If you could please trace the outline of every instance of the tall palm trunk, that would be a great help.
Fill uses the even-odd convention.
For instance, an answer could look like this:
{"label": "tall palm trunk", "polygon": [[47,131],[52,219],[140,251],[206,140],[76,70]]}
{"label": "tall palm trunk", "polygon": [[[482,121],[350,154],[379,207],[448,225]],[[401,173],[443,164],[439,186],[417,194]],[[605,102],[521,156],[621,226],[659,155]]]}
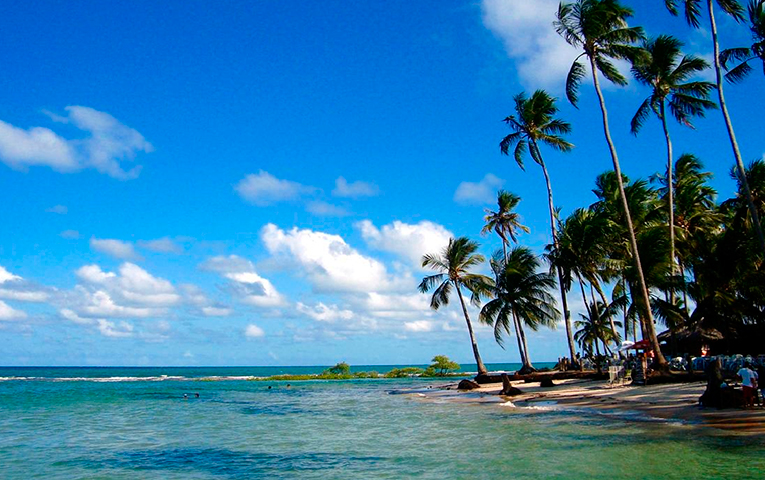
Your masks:
{"label": "tall palm trunk", "polygon": [[[570,312],[568,306],[562,271],[561,267],[556,267],[563,311],[564,320],[571,359],[574,363],[576,356],[576,350]],[[550,219],[550,223],[553,243],[557,250],[559,245],[555,225],[555,218],[553,196],[550,178],[536,141],[532,140],[532,148],[536,151],[537,157],[540,161],[539,163],[542,169],[546,183],[548,198],[548,203]]]}
{"label": "tall palm trunk", "polygon": [[595,63],[594,56],[589,55],[595,89],[598,97],[602,114],[603,120],[604,131],[611,155],[626,219],[631,247],[638,273],[641,293],[646,309],[647,320],[646,322],[649,335],[649,340],[656,355],[656,362],[663,368],[667,368],[668,364],[660,349],[653,322],[653,317],[650,306],[650,300],[647,287],[643,273],[634,229],[624,188],[620,165],[618,159],[617,153],[610,134],[608,123],[607,111],[597,75],[597,68]]}
{"label": "tall palm trunk", "polygon": [[713,5],[712,0],[708,0],[707,3],[710,19],[714,51],[714,61],[720,107],[723,115],[736,162],[738,176],[745,194],[747,203],[752,219],[752,223],[760,245],[761,252],[765,255],[765,238],[760,221],[746,177],[744,165],[723,94],[722,73],[719,57],[719,48],[717,28],[713,12]]}
{"label": "tall palm trunk", "polygon": [[477,366],[478,375],[486,375],[488,372],[481,358],[478,348],[472,325],[464,300],[459,283],[453,281],[454,286],[456,288],[468,329],[473,351]]}
{"label": "tall palm trunk", "polygon": [[[523,365],[525,365],[528,361],[528,349],[525,336],[525,333],[520,322],[518,320],[514,314],[513,320],[514,322],[515,332],[518,344],[520,358]],[[502,243],[503,247],[503,253],[505,264],[507,264],[507,253],[506,244],[507,242],[503,239]]]}
{"label": "tall palm trunk", "polygon": [[[532,364],[528,355],[528,351],[525,342],[525,334],[522,334],[524,345],[525,355],[522,360],[523,362],[523,367],[524,373],[531,371],[532,372],[535,370]],[[522,322],[517,316],[517,315],[514,309],[513,314],[515,324],[520,326]]]}
{"label": "tall palm trunk", "polygon": [[[671,262],[670,267],[671,274],[674,278],[676,272],[675,238],[674,225],[674,194],[673,171],[673,149],[665,114],[665,104],[663,98],[660,107],[660,114],[667,145],[667,168],[668,176],[667,180],[668,190],[669,214],[670,257]],[[673,287],[670,291],[670,301],[671,305],[675,305],[675,292]]]}

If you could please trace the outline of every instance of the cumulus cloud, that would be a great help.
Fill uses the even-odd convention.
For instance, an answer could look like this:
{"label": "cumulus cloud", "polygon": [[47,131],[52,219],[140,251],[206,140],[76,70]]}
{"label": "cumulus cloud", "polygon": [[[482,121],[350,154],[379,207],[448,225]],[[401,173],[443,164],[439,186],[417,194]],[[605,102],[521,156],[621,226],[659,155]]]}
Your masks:
{"label": "cumulus cloud", "polygon": [[287,231],[283,230],[272,224],[267,224],[261,231],[261,237],[268,251],[274,255],[284,255],[300,267],[311,282],[314,290],[318,292],[358,292],[385,291],[410,286],[402,284],[401,279],[394,278],[388,273],[384,264],[377,260],[363,255],[351,247],[340,236],[304,229],[293,228]]}
{"label": "cumulus cloud", "polygon": [[0,299],[11,300],[25,302],[34,302],[38,303],[47,301],[50,295],[46,289],[35,285],[18,276],[11,273],[0,265]]}
{"label": "cumulus cloud", "polygon": [[321,322],[333,323],[340,320],[345,321],[351,320],[354,316],[354,314],[351,310],[343,309],[335,305],[327,305],[321,302],[320,302],[313,306],[309,306],[299,302],[296,305],[296,309],[301,313],[316,321]]}
{"label": "cumulus cloud", "polygon": [[60,205],[56,205],[52,207],[47,209],[46,208],[46,212],[64,215],[68,213],[68,209],[66,206]]}
{"label": "cumulus cloud", "polygon": [[310,202],[306,205],[306,209],[308,212],[318,216],[335,217],[339,217],[348,216],[350,213],[346,208],[318,200]]}
{"label": "cumulus cloud", "polygon": [[0,284],[4,284],[3,283],[12,281],[21,280],[21,277],[18,276],[11,273],[7,270],[4,267],[0,266]]}
{"label": "cumulus cloud", "polygon": [[578,52],[557,34],[552,24],[558,8],[559,0],[513,1],[502,0],[482,0],[481,5],[483,24],[502,41],[508,56],[514,60],[520,82],[528,89],[546,88],[561,91],[568,71]]}
{"label": "cumulus cloud", "polygon": [[218,273],[229,281],[229,287],[241,302],[258,307],[277,307],[285,305],[286,301],[269,280],[257,274],[253,264],[248,260],[235,255],[228,256],[218,256],[210,258],[200,265],[201,269]]}
{"label": "cumulus cloud", "polygon": [[211,306],[206,306],[201,308],[203,315],[207,317],[219,317],[228,316],[233,313],[232,309],[227,307]]}
{"label": "cumulus cloud", "polygon": [[258,206],[268,206],[280,202],[297,200],[303,195],[312,193],[316,189],[293,181],[279,179],[275,177],[267,172],[260,170],[258,174],[250,174],[236,184],[234,188],[243,199]]}
{"label": "cumulus cloud", "polygon": [[169,281],[152,275],[137,265],[126,262],[119,267],[118,273],[103,271],[98,265],[85,265],[75,272],[78,278],[83,281],[85,285],[78,285],[66,303],[68,308],[85,317],[124,318],[143,318],[163,316],[168,313],[168,308],[180,304],[182,299],[174,287]]}
{"label": "cumulus cloud", "polygon": [[23,319],[27,317],[26,313],[20,310],[15,309],[10,306],[1,300],[0,301],[0,321],[10,321]]}
{"label": "cumulus cloud", "polygon": [[364,220],[356,224],[367,244],[376,249],[394,253],[406,259],[415,266],[420,268],[423,254],[441,251],[448,243],[453,234],[442,226],[433,222],[423,221],[416,224],[411,224],[395,221],[378,229],[370,220]]}
{"label": "cumulus cloud", "polygon": [[73,172],[86,168],[93,168],[100,172],[119,179],[129,179],[137,177],[141,167],[136,166],[127,171],[123,169],[123,163],[133,161],[139,152],[153,152],[153,146],[137,131],[124,125],[107,113],[83,106],[67,106],[65,116],[47,113],[52,120],[59,123],[71,124],[85,134],[84,138],[66,139],[50,129],[42,127],[34,127],[27,130],[0,121],[0,160],[15,169],[23,170],[32,166],[47,166],[59,172]]}
{"label": "cumulus cloud", "polygon": [[482,204],[493,203],[496,199],[496,192],[504,185],[504,180],[490,173],[477,183],[471,182],[461,182],[454,194],[454,201],[461,204]]}
{"label": "cumulus cloud", "polygon": [[139,241],[138,245],[143,248],[158,253],[167,253],[178,254],[183,251],[182,247],[168,237],[164,237],[159,239],[144,241]]}
{"label": "cumulus cloud", "polygon": [[62,238],[72,240],[79,239],[80,235],[78,231],[74,230],[66,230],[62,232],[61,231],[60,235]]}
{"label": "cumulus cloud", "polygon": [[260,338],[265,336],[264,330],[258,326],[254,324],[248,324],[245,330],[245,336],[249,338]]}
{"label": "cumulus cloud", "polygon": [[423,320],[407,322],[404,325],[404,329],[409,332],[417,332],[415,333],[429,332],[433,331],[435,327],[435,323],[431,321]]}
{"label": "cumulus cloud", "polygon": [[122,338],[131,337],[135,334],[133,325],[125,321],[116,322],[104,319],[87,318],[83,318],[73,311],[68,309],[62,309],[59,313],[63,318],[79,325],[90,326],[94,327],[101,335],[114,338]]}
{"label": "cumulus cloud", "polygon": [[334,191],[332,191],[332,195],[338,197],[347,197],[354,198],[375,196],[379,194],[379,189],[376,185],[362,181],[348,182],[343,176],[336,178]]}
{"label": "cumulus cloud", "polygon": [[94,237],[90,239],[90,245],[93,250],[103,253],[118,259],[127,260],[133,260],[141,258],[136,252],[132,243],[114,239],[98,239]]}

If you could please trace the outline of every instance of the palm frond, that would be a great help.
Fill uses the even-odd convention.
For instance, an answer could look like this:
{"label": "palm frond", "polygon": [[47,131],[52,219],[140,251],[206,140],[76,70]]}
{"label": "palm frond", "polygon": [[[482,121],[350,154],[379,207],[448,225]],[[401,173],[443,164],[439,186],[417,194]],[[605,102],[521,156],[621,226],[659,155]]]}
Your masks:
{"label": "palm frond", "polygon": [[581,83],[586,74],[586,70],[583,64],[576,59],[572,65],[567,76],[566,83],[566,94],[567,98],[572,105],[577,107],[578,95],[578,90]]}

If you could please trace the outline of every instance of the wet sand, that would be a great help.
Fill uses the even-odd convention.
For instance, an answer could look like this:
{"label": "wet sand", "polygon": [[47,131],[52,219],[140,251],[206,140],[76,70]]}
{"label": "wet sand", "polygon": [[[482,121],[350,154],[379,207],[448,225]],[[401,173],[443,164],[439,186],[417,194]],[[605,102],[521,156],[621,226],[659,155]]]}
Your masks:
{"label": "wet sand", "polygon": [[554,387],[543,388],[537,383],[511,382],[524,393],[513,397],[499,396],[502,384],[487,384],[469,392],[457,392],[454,384],[426,396],[445,400],[487,403],[496,403],[503,408],[514,408],[532,411],[536,408],[552,404],[565,408],[604,413],[638,413],[644,419],[668,420],[710,429],[709,433],[736,434],[765,437],[765,409],[755,406],[752,410],[701,408],[697,401],[706,388],[705,382],[641,386],[621,385],[610,386],[607,381],[581,380],[558,380]]}

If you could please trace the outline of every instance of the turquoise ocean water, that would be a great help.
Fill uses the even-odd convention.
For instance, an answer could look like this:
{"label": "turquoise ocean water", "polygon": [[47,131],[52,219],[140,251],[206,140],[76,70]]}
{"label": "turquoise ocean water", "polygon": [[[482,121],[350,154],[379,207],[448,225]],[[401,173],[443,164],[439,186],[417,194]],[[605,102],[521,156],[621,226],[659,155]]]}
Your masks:
{"label": "turquoise ocean water", "polygon": [[[280,373],[314,373],[323,367],[147,368],[0,368],[0,479],[377,479],[477,479],[518,478],[601,479],[640,478],[650,479],[761,478],[765,475],[765,442],[760,438],[709,436],[696,429],[676,423],[609,417],[594,412],[540,411],[532,413],[492,404],[468,404],[417,395],[443,384],[443,380],[418,379],[288,382],[249,381],[242,378]],[[359,367],[384,372],[388,367]],[[413,388],[414,394],[397,394]],[[489,366],[511,370],[513,366]]]}

